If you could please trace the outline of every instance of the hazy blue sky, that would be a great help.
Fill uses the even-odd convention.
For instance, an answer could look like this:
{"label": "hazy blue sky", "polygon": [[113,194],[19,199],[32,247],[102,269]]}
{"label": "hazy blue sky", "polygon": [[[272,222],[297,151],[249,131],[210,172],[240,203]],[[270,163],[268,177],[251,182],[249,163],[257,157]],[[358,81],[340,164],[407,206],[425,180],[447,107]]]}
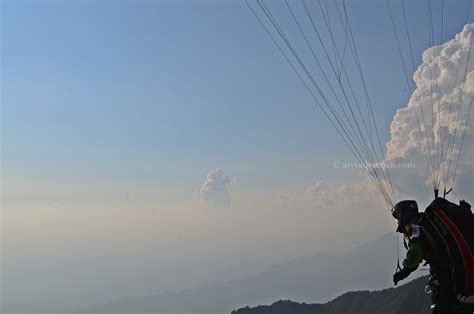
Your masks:
{"label": "hazy blue sky", "polygon": [[[128,295],[137,295],[171,289],[181,289],[231,277],[283,260],[329,247],[328,238],[340,249],[356,241],[378,235],[390,227],[387,216],[379,217],[385,224],[366,231],[365,226],[346,226],[348,234],[360,234],[346,243],[343,234],[331,234],[331,228],[317,228],[316,214],[293,208],[273,207],[278,196],[305,189],[316,181],[343,183],[359,180],[355,172],[332,167],[333,160],[352,161],[350,153],[261,28],[243,1],[2,1],[1,6],[2,254],[4,296],[12,303],[39,301],[38,291],[48,282],[47,296],[62,296],[64,304],[91,303]],[[389,126],[396,109],[406,105],[408,97],[385,1],[355,1],[347,4],[384,143],[389,139]],[[196,193],[208,174],[219,167],[233,180],[229,190],[232,205],[228,208],[208,208],[199,204]],[[423,1],[412,1],[407,5],[417,64],[421,63],[421,52],[429,46],[426,27],[426,6]],[[466,18],[467,0],[449,0],[445,2],[444,41],[461,30]],[[82,295],[72,295],[65,288],[74,281]],[[130,284],[126,287],[111,283],[120,282],[119,276]],[[87,290],[91,279],[98,289]],[[439,13],[439,3],[435,0],[434,11]]]}
{"label": "hazy blue sky", "polygon": [[[180,1],[176,3],[165,1],[3,2],[3,88],[5,144],[10,180],[23,176],[34,178],[41,171],[41,180],[67,179],[78,176],[88,180],[129,180],[130,176],[139,180],[166,180],[166,184],[198,183],[204,174],[218,166],[251,182],[264,179],[266,183],[289,179],[289,175],[311,179],[315,176],[334,176],[327,167],[330,160],[346,151],[327,121],[314,106],[308,95],[242,1]],[[370,83],[370,91],[383,126],[388,124],[396,110],[409,94],[401,92],[405,87],[385,3],[377,5],[377,1],[361,1],[350,7],[364,68]],[[445,36],[450,39],[464,21],[467,1],[450,1],[445,13]],[[416,30],[413,24],[417,55],[428,46],[426,29]],[[425,7],[420,6],[408,19],[425,24]],[[388,127],[380,127],[384,137],[388,139]]]}

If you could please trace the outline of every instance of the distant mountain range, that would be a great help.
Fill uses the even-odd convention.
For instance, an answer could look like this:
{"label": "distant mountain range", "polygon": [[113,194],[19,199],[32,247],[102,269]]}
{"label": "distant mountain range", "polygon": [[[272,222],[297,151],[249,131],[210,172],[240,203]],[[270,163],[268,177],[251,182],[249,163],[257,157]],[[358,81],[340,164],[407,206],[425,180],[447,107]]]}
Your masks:
{"label": "distant mountain range", "polygon": [[99,312],[125,312],[208,313],[228,313],[243,306],[255,306],[259,304],[270,304],[276,300],[283,299],[289,299],[299,302],[326,302],[346,291],[383,289],[392,285],[391,281],[396,263],[396,248],[394,234],[387,234],[367,244],[340,254],[321,253],[295,260],[285,264],[273,267],[257,275],[241,279],[224,282],[201,288],[179,292],[158,294],[148,296],[122,299],[118,301],[95,307],[88,310]]}
{"label": "distant mountain range", "polygon": [[426,314],[431,313],[430,308],[429,296],[424,292],[424,288],[427,283],[427,277],[422,277],[397,288],[391,288],[379,291],[365,291],[349,292],[344,294],[325,304],[314,304],[298,303],[290,301],[279,301],[267,306],[258,306],[253,308],[247,307],[233,311],[232,314],[341,314],[345,313],[358,314]]}

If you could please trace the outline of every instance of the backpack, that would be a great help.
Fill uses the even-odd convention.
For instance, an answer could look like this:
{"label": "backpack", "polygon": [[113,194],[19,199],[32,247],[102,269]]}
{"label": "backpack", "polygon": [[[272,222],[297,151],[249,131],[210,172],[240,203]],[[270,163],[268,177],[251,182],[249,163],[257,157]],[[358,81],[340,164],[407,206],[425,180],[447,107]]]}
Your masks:
{"label": "backpack", "polygon": [[436,198],[425,210],[425,216],[431,224],[441,242],[440,244],[444,247],[452,264],[452,277],[455,287],[455,291],[459,294],[466,296],[474,295],[474,216],[471,210],[471,206],[466,201],[461,201],[459,205],[450,202],[443,198]]}

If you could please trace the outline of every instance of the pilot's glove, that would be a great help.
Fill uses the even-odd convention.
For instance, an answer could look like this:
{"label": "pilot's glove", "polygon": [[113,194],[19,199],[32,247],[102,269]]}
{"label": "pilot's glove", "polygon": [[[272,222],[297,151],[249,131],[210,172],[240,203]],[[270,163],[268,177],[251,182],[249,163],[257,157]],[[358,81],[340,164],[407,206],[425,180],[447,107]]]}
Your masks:
{"label": "pilot's glove", "polygon": [[407,277],[408,277],[411,272],[411,271],[405,268],[404,268],[399,271],[396,272],[393,276],[393,281],[396,286],[400,280],[401,281]]}

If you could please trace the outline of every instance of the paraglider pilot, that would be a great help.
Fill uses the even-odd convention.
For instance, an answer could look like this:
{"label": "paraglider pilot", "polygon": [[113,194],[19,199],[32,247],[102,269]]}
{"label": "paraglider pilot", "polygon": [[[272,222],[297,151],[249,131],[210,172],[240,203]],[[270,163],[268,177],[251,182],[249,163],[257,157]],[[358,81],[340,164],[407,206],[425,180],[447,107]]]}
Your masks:
{"label": "paraglider pilot", "polygon": [[[437,215],[441,215],[439,209],[448,206],[455,208],[448,208],[453,213],[461,212],[460,207],[441,198],[437,198],[423,213],[419,213],[416,201],[410,200],[405,200],[400,202],[395,205],[392,211],[393,217],[397,219],[398,223],[396,231],[403,234],[405,239],[404,243],[407,250],[406,256],[402,263],[403,267],[398,267],[397,271],[393,276],[393,281],[395,285],[416,270],[424,259],[430,267],[430,274],[427,288],[427,292],[431,292],[432,310],[434,314],[465,313],[460,310],[464,310],[465,304],[458,301],[457,296],[464,291],[459,291],[460,284],[453,275],[457,271],[453,257],[453,247],[457,245],[455,244],[450,247],[446,239],[443,239],[439,229],[443,227],[442,220],[436,221]],[[466,273],[474,271],[474,269],[467,269],[463,268],[464,273],[461,278],[462,284],[466,287],[473,284],[467,282],[470,276]],[[469,207],[469,215],[465,210],[467,219],[472,222],[473,217]],[[450,231],[446,227],[445,233],[449,235]]]}

